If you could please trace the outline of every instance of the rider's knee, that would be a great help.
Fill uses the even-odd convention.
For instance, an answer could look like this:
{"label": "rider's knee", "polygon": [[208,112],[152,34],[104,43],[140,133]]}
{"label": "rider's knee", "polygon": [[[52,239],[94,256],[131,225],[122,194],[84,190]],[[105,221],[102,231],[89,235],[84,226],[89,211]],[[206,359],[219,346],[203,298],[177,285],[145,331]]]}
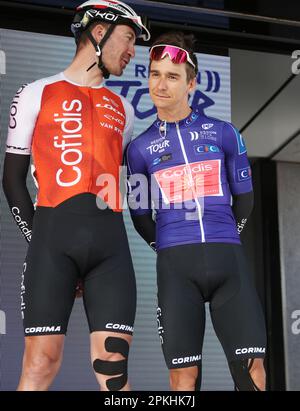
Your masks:
{"label": "rider's knee", "polygon": [[119,391],[126,385],[128,378],[128,364],[129,344],[125,339],[117,337],[108,337],[105,341],[105,351],[101,352],[99,356],[101,358],[96,358],[93,362],[93,367],[102,387],[105,385],[109,391]]}
{"label": "rider's knee", "polygon": [[37,353],[27,354],[25,352],[24,359],[24,372],[29,375],[33,378],[37,378],[42,377],[56,373],[59,368],[61,364],[61,353],[58,352],[56,353],[44,351],[41,351]]}
{"label": "rider's knee", "polygon": [[265,391],[266,387],[266,376],[263,361],[263,359],[260,359],[256,358],[258,359],[253,359],[249,365],[249,369],[251,376],[251,377],[259,391]]}
{"label": "rider's knee", "polygon": [[195,366],[194,367],[182,368],[174,369],[170,370],[170,385],[172,390],[175,391],[191,391],[195,390],[196,385],[198,376],[198,368],[199,367]]}
{"label": "rider's knee", "polygon": [[256,366],[253,367],[254,361],[252,358],[249,363],[249,359],[243,359],[239,360],[230,361],[229,366],[233,380],[234,380],[235,386],[238,391],[263,391],[265,388],[265,376],[264,369],[262,363],[260,367]]}

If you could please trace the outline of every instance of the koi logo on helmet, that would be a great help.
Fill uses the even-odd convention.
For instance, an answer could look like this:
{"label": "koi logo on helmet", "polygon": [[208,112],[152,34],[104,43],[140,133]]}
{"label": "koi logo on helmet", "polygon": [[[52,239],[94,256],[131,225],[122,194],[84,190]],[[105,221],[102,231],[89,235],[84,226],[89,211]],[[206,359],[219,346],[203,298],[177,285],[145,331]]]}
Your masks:
{"label": "koi logo on helmet", "polygon": [[102,12],[97,10],[91,9],[86,12],[86,16],[87,15],[92,18],[95,18],[110,21],[116,22],[118,20],[119,16],[112,13],[106,12]]}

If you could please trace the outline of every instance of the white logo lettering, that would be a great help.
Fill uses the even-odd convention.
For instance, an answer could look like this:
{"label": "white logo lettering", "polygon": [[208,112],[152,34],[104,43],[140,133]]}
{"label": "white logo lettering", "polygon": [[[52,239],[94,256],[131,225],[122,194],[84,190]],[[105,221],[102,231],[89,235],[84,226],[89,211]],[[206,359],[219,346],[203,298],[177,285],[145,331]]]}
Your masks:
{"label": "white logo lettering", "polygon": [[241,233],[247,221],[247,220],[248,219],[244,218],[237,224],[237,229],[239,235]]}
{"label": "white logo lettering", "polygon": [[164,341],[163,339],[163,335],[164,331],[162,324],[161,326],[161,319],[160,317],[162,316],[162,312],[160,308],[158,306],[157,311],[157,320],[158,332],[161,343],[162,345]]}
{"label": "white logo lettering", "polygon": [[107,323],[105,327],[107,329],[112,329],[116,330],[125,331],[133,332],[134,328],[128,325],[119,324],[115,323]]}
{"label": "white logo lettering", "polygon": [[4,51],[2,50],[0,50],[0,75],[5,75],[6,73],[6,56]]}
{"label": "white logo lettering", "polygon": [[31,240],[32,232],[33,231],[28,228],[28,224],[26,221],[22,221],[22,219],[20,215],[20,211],[18,207],[13,207],[12,209],[12,213],[17,224],[21,230],[26,239],[29,241]]}
{"label": "white logo lettering", "polygon": [[17,122],[16,118],[18,111],[18,105],[20,97],[20,95],[27,85],[26,83],[25,85],[21,86],[19,90],[17,91],[15,96],[10,107],[10,117],[9,128],[14,129],[17,127]]}
{"label": "white logo lettering", "polygon": [[149,150],[151,155],[155,153],[161,153],[165,151],[165,149],[169,147],[170,140],[164,140],[163,142],[151,145],[152,146],[147,147],[147,150]]}
{"label": "white logo lettering", "polygon": [[296,335],[300,334],[300,310],[294,310],[291,315],[291,318],[296,320],[292,323],[291,329],[293,334]]}
{"label": "white logo lettering", "polygon": [[208,130],[214,126],[214,124],[210,123],[206,124],[202,124],[202,128],[205,130]]}
{"label": "white logo lettering", "polygon": [[199,139],[200,136],[198,132],[194,131],[190,132],[189,132],[191,136],[191,141],[195,141]]}
{"label": "white logo lettering", "polygon": [[23,267],[23,269],[21,277],[21,294],[20,292],[21,298],[21,315],[23,320],[24,318],[24,314],[26,306],[25,303],[24,299],[25,293],[26,291],[24,282],[25,280],[25,273],[27,268],[27,264],[28,263],[24,262]]}
{"label": "white logo lettering", "polygon": [[193,362],[202,360],[201,359],[201,354],[199,354],[197,355],[187,357],[177,358],[172,359],[172,364],[176,365],[181,364]]}
{"label": "white logo lettering", "polygon": [[196,164],[198,165],[188,167],[184,167],[180,169],[175,170],[169,169],[167,169],[161,174],[163,178],[170,179],[177,178],[183,176],[189,176],[192,171],[192,173],[207,172],[212,171],[213,167],[209,164]]}
{"label": "white logo lettering", "polygon": [[97,105],[96,103],[96,107],[101,108],[105,108],[114,112],[119,115],[123,118],[125,119],[125,115],[110,104],[102,104],[98,103]]}
{"label": "white logo lettering", "polygon": [[25,328],[25,334],[40,333],[56,332],[60,332],[61,330],[61,326],[45,326],[43,327],[35,327]]}
{"label": "white logo lettering", "polygon": [[90,17],[94,18],[95,17],[99,17],[104,20],[112,21],[116,21],[118,18],[119,17],[111,13],[102,12],[92,9],[86,12]]}
{"label": "white logo lettering", "polygon": [[[54,121],[57,123],[61,123],[61,127],[62,135],[60,139],[58,135],[54,137],[54,147],[62,150],[61,156],[61,160],[64,165],[68,167],[71,166],[74,173],[74,178],[70,181],[63,181],[61,178],[62,174],[68,170],[61,168],[56,172],[56,181],[59,186],[68,187],[76,185],[80,180],[82,175],[81,170],[77,165],[82,161],[83,155],[81,149],[82,141],[77,139],[82,139],[82,134],[78,134],[82,129],[82,113],[81,115],[82,105],[81,101],[76,99],[71,101],[68,106],[68,101],[63,101],[62,107],[64,111],[60,118],[58,113],[54,113]],[[59,138],[61,142],[58,142]]]}
{"label": "white logo lettering", "polygon": [[235,354],[240,355],[240,354],[257,353],[265,353],[265,348],[261,347],[247,347],[249,348],[244,348],[236,349]]}
{"label": "white logo lettering", "polygon": [[291,56],[292,59],[296,59],[293,63],[291,67],[291,70],[294,75],[298,75],[300,72],[300,50],[294,50]]}
{"label": "white logo lettering", "polygon": [[6,315],[4,311],[0,310],[0,335],[2,335],[6,334]]}
{"label": "white logo lettering", "polygon": [[113,116],[114,115],[105,114],[104,117],[109,120],[112,121],[113,121],[121,125],[122,126],[124,125],[124,121],[120,119]]}

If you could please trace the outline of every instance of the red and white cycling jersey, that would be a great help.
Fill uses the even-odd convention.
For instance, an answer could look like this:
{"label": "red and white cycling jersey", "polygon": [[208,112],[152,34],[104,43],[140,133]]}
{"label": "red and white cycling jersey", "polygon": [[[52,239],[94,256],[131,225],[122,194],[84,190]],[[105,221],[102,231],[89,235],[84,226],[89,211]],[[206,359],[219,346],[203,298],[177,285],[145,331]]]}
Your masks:
{"label": "red and white cycling jersey", "polygon": [[119,190],[119,168],[122,163],[123,153],[131,138],[133,129],[134,111],[130,103],[123,97],[118,95],[101,85],[96,87],[81,86],[68,80],[62,72],[54,76],[42,79],[28,85],[21,86],[12,102],[6,152],[27,155],[32,154],[38,188],[37,206],[55,207],[64,201],[76,195],[87,192],[98,195],[101,190],[102,186],[97,184],[98,177],[107,175],[115,180],[115,195],[103,198],[114,211],[122,211],[114,199],[120,199]]}

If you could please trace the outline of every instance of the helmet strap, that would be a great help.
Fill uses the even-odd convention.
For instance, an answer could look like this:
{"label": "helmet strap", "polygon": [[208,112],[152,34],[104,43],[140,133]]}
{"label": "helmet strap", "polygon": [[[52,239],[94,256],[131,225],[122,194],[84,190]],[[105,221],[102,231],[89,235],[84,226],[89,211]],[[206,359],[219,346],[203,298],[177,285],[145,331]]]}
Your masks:
{"label": "helmet strap", "polygon": [[[107,70],[102,60],[102,51],[105,44],[115,28],[115,24],[111,24],[108,29],[104,36],[98,44],[97,43],[89,30],[87,30],[87,35],[89,39],[93,45],[96,51],[96,55],[97,55],[99,59],[98,62],[98,67],[102,72],[104,79],[108,79],[110,75],[109,71]],[[87,70],[87,71],[91,70],[97,63],[95,61]]]}

